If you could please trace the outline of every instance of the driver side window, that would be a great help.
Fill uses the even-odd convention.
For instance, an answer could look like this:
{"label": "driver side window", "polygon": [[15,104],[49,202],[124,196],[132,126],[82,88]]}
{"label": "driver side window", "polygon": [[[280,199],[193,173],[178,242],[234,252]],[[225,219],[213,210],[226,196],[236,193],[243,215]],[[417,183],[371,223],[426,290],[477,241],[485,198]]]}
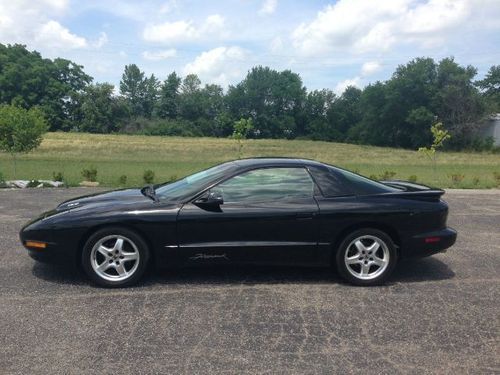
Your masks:
{"label": "driver side window", "polygon": [[236,176],[214,187],[211,191],[221,193],[225,202],[260,202],[282,200],[288,200],[310,198],[314,196],[314,184],[308,172],[303,168],[298,168],[266,168],[249,171]]}

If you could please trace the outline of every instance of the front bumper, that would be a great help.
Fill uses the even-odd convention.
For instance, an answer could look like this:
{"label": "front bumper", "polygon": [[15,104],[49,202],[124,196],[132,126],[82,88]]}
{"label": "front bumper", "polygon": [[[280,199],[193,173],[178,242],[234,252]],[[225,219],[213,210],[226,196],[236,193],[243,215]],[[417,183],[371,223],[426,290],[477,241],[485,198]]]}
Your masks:
{"label": "front bumper", "polygon": [[406,244],[403,243],[404,257],[426,257],[437,253],[444,252],[456,242],[457,232],[451,228],[444,228],[444,229],[436,231],[415,235],[409,238]]}
{"label": "front bumper", "polygon": [[[54,264],[64,265],[75,264],[75,251],[68,251],[68,246],[63,246],[59,243],[54,241],[54,237],[51,230],[26,230],[24,227],[19,234],[20,240],[22,244],[28,251],[29,256],[35,260],[40,262]],[[44,248],[34,248],[26,245],[31,241],[43,243],[47,246]]]}

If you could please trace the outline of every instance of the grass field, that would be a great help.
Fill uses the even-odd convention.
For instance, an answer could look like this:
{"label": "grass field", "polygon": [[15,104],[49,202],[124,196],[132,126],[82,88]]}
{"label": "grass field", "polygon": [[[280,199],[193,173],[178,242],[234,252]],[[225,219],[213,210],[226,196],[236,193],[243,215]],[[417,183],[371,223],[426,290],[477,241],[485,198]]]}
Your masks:
{"label": "grass field", "polygon": [[[138,186],[144,184],[142,177],[145,170],[150,168],[156,174],[155,182],[161,182],[180,177],[224,161],[238,158],[238,149],[236,141],[229,139],[136,136],[124,135],[99,135],[76,133],[48,133],[40,147],[34,152],[20,157],[17,162],[17,179],[51,179],[53,172],[61,172],[68,184],[75,185],[84,179],[81,174],[82,169],[94,166],[98,172],[97,179],[102,185],[115,187],[120,185],[119,178],[123,175],[127,176],[126,186]],[[380,175],[387,171],[396,173],[394,179],[407,179],[414,174],[421,183],[442,187],[477,188],[490,188],[499,186],[500,164],[500,155],[488,153],[439,153],[437,161],[437,168],[433,168],[431,162],[422,155],[414,151],[314,141],[282,140],[246,140],[243,149],[243,157],[260,156],[286,156],[310,158],[340,166],[360,173],[367,176]],[[0,154],[0,170],[6,179],[14,178],[10,155]]]}

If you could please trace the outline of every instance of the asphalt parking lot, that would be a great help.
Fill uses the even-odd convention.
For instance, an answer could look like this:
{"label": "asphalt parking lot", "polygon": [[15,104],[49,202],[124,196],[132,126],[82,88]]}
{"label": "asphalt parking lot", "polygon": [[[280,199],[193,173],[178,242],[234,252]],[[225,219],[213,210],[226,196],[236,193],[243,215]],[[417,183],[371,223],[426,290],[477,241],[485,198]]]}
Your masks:
{"label": "asphalt parking lot", "polygon": [[458,230],[459,236],[456,244],[445,254],[401,264],[388,285],[374,288],[357,288],[345,284],[330,270],[283,268],[236,268],[182,269],[157,272],[136,288],[117,290],[100,289],[89,285],[83,276],[68,270],[35,263],[18,242],[18,231],[27,220],[63,200],[94,191],[90,189],[31,189],[20,191],[0,189],[0,373],[65,373],[281,373],[285,374],[322,373],[500,373],[500,190],[482,191],[451,190],[444,196],[450,205],[449,225]]}

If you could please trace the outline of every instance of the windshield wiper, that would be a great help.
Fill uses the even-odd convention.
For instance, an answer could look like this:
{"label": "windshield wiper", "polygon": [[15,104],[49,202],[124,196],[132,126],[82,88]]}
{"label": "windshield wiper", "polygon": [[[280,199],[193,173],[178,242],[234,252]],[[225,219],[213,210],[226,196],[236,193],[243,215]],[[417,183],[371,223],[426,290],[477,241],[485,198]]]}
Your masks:
{"label": "windshield wiper", "polygon": [[159,199],[155,191],[154,185],[146,185],[141,189],[141,193],[145,196],[150,198],[155,202],[159,202]]}

